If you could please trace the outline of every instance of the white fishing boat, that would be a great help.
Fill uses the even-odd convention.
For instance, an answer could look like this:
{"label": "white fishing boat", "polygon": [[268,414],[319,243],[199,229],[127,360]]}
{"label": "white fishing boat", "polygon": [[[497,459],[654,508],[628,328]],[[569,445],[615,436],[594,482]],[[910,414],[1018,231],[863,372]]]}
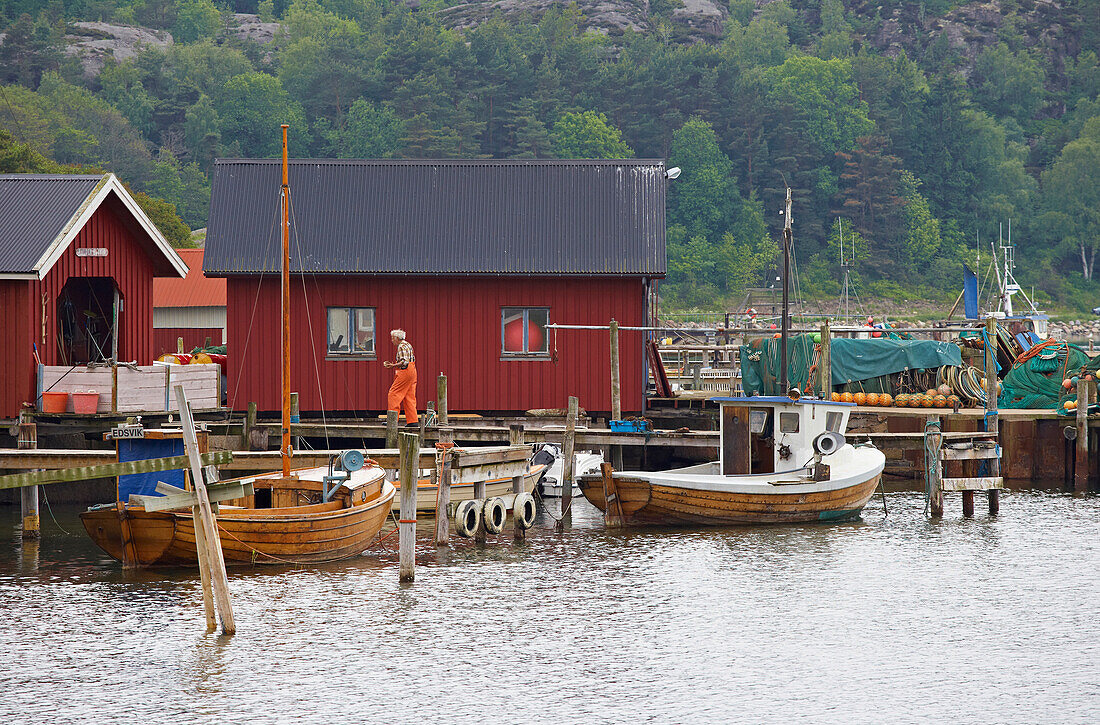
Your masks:
{"label": "white fishing boat", "polygon": [[883,453],[869,444],[852,445],[843,436],[853,404],[815,399],[763,396],[740,398],[715,398],[721,409],[721,455],[716,462],[667,471],[614,471],[608,479],[596,473],[578,479],[582,494],[606,514],[610,522],[678,525],[762,524],[849,520],[857,517],[878,486],[886,460]]}

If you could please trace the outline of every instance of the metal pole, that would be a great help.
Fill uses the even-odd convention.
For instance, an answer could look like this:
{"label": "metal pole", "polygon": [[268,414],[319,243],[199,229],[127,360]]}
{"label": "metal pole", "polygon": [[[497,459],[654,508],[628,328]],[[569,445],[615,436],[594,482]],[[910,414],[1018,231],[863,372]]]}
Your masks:
{"label": "metal pole", "polygon": [[791,218],[792,198],[792,189],[788,186],[786,190],[785,215],[783,238],[782,311],[780,357],[780,395],[787,395],[789,389],[788,370],[788,365],[789,303],[790,250],[792,237],[792,222]]}

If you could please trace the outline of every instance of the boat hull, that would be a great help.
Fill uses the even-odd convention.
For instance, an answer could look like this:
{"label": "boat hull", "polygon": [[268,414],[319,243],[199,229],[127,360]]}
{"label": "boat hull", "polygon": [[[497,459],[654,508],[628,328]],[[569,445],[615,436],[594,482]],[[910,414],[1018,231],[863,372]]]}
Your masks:
{"label": "boat hull", "polygon": [[[375,498],[349,507],[339,502],[277,509],[262,509],[222,507],[216,517],[224,558],[227,565],[317,563],[347,559],[361,554],[378,534],[388,517],[395,489],[385,482]],[[97,508],[81,513],[81,519],[89,535],[100,548],[116,559],[124,561],[124,541],[129,538],[134,566],[198,566],[194,522],[190,510],[151,512],[128,506],[121,511],[116,507]]]}
{"label": "boat hull", "polygon": [[[858,517],[880,483],[885,460],[881,452],[865,448],[865,452],[847,456],[852,461],[863,465],[849,466],[842,476],[818,482],[788,474],[761,476],[725,477],[712,474],[669,473],[664,475],[626,472],[613,474],[614,487],[618,497],[618,504],[612,504],[612,514],[621,514],[625,523],[672,525],[713,525],[780,524],[851,520]],[[581,477],[579,484],[583,495],[602,512],[607,508],[604,482],[599,475]]]}

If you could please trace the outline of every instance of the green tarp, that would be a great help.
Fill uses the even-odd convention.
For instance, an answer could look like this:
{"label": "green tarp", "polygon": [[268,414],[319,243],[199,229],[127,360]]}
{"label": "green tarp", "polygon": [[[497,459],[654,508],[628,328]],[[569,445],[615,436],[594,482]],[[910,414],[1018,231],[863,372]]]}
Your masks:
{"label": "green tarp", "polygon": [[[952,343],[927,340],[863,339],[836,338],[831,341],[831,376],[834,387],[858,381],[871,381],[877,378],[884,378],[873,385],[864,385],[868,391],[885,389],[887,376],[908,370],[935,369],[944,366],[962,366],[960,348]],[[775,338],[763,338],[740,348],[743,390],[747,394],[777,395],[786,392],[778,390],[780,340]],[[802,334],[788,337],[788,376],[791,383],[804,391],[809,383],[814,343],[811,335]]]}

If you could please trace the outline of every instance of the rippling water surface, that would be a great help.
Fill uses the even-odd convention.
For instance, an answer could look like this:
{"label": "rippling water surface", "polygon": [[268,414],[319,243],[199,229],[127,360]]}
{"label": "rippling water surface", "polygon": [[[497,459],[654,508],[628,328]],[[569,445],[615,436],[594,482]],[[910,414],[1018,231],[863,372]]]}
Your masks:
{"label": "rippling water surface", "polygon": [[1100,538],[1100,497],[1075,498],[1055,488],[1005,491],[999,517],[985,516],[982,496],[974,520],[961,519],[959,498],[949,496],[944,520],[928,521],[919,492],[889,492],[887,517],[877,497],[852,524],[697,530],[645,529],[605,531],[597,510],[577,501],[572,532],[557,534],[545,513],[527,543],[516,548],[508,536],[482,547],[465,540],[438,556],[422,522],[415,584],[398,585],[396,553],[387,552],[324,567],[229,570],[238,631],[232,638],[205,634],[197,572],[170,570],[127,574],[89,542],[73,509],[43,511],[44,538],[38,546],[19,541],[17,509],[0,509],[0,723],[412,723],[417,722],[1100,723]]}

